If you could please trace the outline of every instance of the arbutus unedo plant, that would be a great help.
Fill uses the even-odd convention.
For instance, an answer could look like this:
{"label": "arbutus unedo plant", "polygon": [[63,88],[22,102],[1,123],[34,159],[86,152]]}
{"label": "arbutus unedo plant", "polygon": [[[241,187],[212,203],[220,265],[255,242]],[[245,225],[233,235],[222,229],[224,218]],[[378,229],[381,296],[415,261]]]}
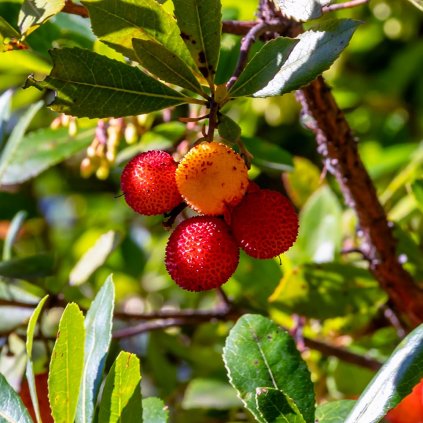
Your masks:
{"label": "arbutus unedo plant", "polygon": [[[377,175],[363,163],[355,134],[337,101],[347,108],[357,104],[354,96],[334,95],[321,73],[343,66],[342,60],[333,65],[372,10],[373,28],[383,26],[392,36],[398,23],[389,5],[381,2],[372,9],[362,0],[331,4],[325,0],[246,0],[245,7],[252,10],[248,21],[243,6],[229,0],[121,0],[50,1],[26,0],[0,17],[1,55],[24,69],[26,83],[19,96],[31,96],[32,105],[20,116],[14,116],[15,93],[10,89],[0,96],[0,141],[8,135],[0,152],[0,187],[26,207],[19,192],[29,193],[35,208],[13,215],[9,200],[0,271],[0,311],[12,309],[11,322],[0,328],[0,338],[5,352],[0,354],[0,419],[13,422],[214,422],[243,421],[303,423],[412,423],[398,418],[401,400],[418,391],[422,376],[423,294],[417,281],[421,276],[419,234],[422,187],[417,173],[423,157],[419,150],[400,176],[387,183],[385,176],[405,163],[395,150],[381,171],[385,191],[378,197]],[[302,128],[293,129],[296,109],[293,92],[301,109]],[[405,114],[398,112],[386,127],[398,127]],[[283,132],[292,131],[302,141],[290,144]],[[412,200],[401,202],[399,189],[405,187]],[[315,136],[317,149],[307,139],[306,130]],[[411,237],[405,229],[412,227],[417,231]],[[42,128],[26,133],[31,124]],[[403,214],[415,205],[407,220]],[[26,355],[26,367],[17,359]],[[341,385],[349,378],[352,388]]]}

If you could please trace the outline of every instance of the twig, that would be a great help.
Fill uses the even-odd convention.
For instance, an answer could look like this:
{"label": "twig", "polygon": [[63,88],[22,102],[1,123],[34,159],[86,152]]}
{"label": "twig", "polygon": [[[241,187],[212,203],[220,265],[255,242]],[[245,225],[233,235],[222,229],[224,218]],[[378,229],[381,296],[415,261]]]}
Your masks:
{"label": "twig", "polygon": [[259,36],[268,30],[268,27],[266,22],[263,21],[258,23],[250,29],[243,39],[241,43],[240,52],[236,68],[233,74],[229,80],[227,84],[227,89],[230,89],[236,81],[244,68],[246,64],[248,59],[248,55],[253,43],[256,39]]}
{"label": "twig", "polygon": [[423,321],[423,293],[414,282],[410,274],[403,268],[396,255],[396,241],[392,233],[392,226],[388,221],[384,210],[380,203],[374,186],[360,158],[356,141],[342,111],[338,106],[329,88],[320,76],[308,86],[297,92],[297,98],[306,114],[312,118],[308,126],[315,133],[319,152],[323,156],[328,168],[335,176],[339,184],[347,205],[356,211],[363,236],[364,242],[361,248],[369,260],[369,268],[381,286],[387,293],[396,309],[407,317],[411,326],[416,326]]}
{"label": "twig", "polygon": [[326,13],[338,10],[342,10],[344,9],[356,7],[362,5],[366,3],[370,0],[352,0],[343,3],[339,3],[330,5],[324,6],[322,8],[323,13]]}
{"label": "twig", "polygon": [[86,7],[82,5],[75,4],[70,0],[66,0],[65,4],[62,10],[62,12],[70,14],[72,14],[80,16],[84,18],[88,18],[90,16]]}
{"label": "twig", "polygon": [[350,351],[344,348],[336,347],[332,345],[328,344],[324,342],[309,338],[304,338],[304,344],[309,348],[320,352],[324,355],[336,357],[343,361],[373,370],[377,370],[383,365],[379,361],[373,358],[366,355],[357,354]]}

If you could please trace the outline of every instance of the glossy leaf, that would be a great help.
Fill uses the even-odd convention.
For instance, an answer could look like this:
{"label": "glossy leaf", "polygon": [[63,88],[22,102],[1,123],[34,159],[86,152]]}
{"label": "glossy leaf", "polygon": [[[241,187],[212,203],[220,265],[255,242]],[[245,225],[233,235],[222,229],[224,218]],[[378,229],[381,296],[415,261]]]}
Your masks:
{"label": "glossy leaf", "polygon": [[65,48],[50,51],[54,64],[51,74],[43,81],[35,81],[32,77],[28,81],[29,85],[33,85],[40,89],[46,88],[56,91],[56,97],[51,106],[53,110],[80,117],[115,117],[142,114],[183,103],[187,99],[179,93],[133,67],[86,50],[74,48]]}
{"label": "glossy leaf", "polygon": [[347,45],[359,23],[359,22],[351,20],[330,20],[303,33],[298,36],[299,41],[294,48],[285,63],[277,74],[265,87],[254,93],[254,97],[263,97],[279,95],[286,93],[299,88],[309,83],[325,70],[329,68]]}
{"label": "glossy leaf", "polygon": [[108,231],[108,232],[100,236],[96,242],[81,258],[70,272],[69,281],[70,285],[79,285],[87,281],[92,274],[100,267],[102,266],[109,256],[117,247],[120,243],[121,237],[119,233],[115,231]]}
{"label": "glossy leaf", "polygon": [[320,17],[322,14],[322,7],[330,2],[330,0],[278,0],[277,2],[281,10],[285,16],[294,18],[295,20],[302,21],[306,21],[310,19],[314,19]]}
{"label": "glossy leaf", "polygon": [[[99,421],[113,423],[117,422],[122,423],[130,423],[141,422],[142,416],[142,409],[140,391],[140,381],[141,379],[139,359],[133,354],[121,351],[118,356],[109,373],[106,380],[100,405],[99,416]],[[124,412],[130,406],[131,413]],[[136,401],[132,400],[133,397]]]}
{"label": "glossy leaf", "polygon": [[10,224],[4,244],[3,251],[3,261],[11,260],[12,255],[12,248],[15,241],[19,234],[19,232],[27,216],[27,212],[21,211],[15,215]]}
{"label": "glossy leaf", "polygon": [[101,41],[128,57],[136,61],[137,58],[133,50],[132,38],[156,41],[178,56],[185,63],[191,68],[195,69],[195,65],[188,50],[180,36],[180,30],[174,18],[155,0],[127,0],[123,2],[118,2],[111,0],[86,0],[82,3],[88,8],[93,31]]}
{"label": "glossy leaf", "polygon": [[0,373],[0,421],[10,423],[33,423],[31,418],[27,410],[23,404],[19,396],[15,391],[9,384],[4,376]]}
{"label": "glossy leaf", "polygon": [[143,414],[143,422],[148,423],[165,423],[168,421],[169,415],[167,408],[161,399],[154,397],[150,397],[142,400]]}
{"label": "glossy leaf", "polygon": [[281,391],[274,388],[258,388],[257,390],[256,397],[257,407],[263,419],[267,423],[305,423],[305,421],[295,404],[295,402]]}
{"label": "glossy leaf", "polygon": [[245,405],[258,421],[264,421],[257,407],[256,398],[256,388],[266,387],[275,388],[282,391],[295,402],[306,423],[314,423],[314,393],[309,371],[296,348],[295,343],[290,335],[269,319],[259,315],[246,314],[240,318],[230,332],[225,344],[223,357],[230,381],[237,391]]}
{"label": "glossy leaf", "polygon": [[48,394],[53,417],[56,422],[73,422],[75,417],[84,363],[84,343],[85,339],[84,318],[78,306],[74,303],[70,303],[66,307],[60,320],[57,338],[52,353],[49,370],[48,387]]}
{"label": "glossy leaf", "polygon": [[38,175],[47,169],[59,163],[86,148],[91,143],[94,136],[95,129],[91,128],[78,131],[74,138],[70,138],[67,128],[61,128],[57,130],[47,128],[31,132],[23,138],[19,148],[17,148],[12,156],[1,180],[4,185],[17,184],[24,182]]}
{"label": "glossy leaf", "polygon": [[335,263],[307,264],[286,271],[278,287],[269,299],[273,304],[290,313],[297,313],[311,318],[324,319],[344,316],[349,314],[370,312],[383,305],[386,300],[386,295],[367,269],[359,268],[352,265],[333,262]]}
{"label": "glossy leaf", "polygon": [[55,269],[55,261],[53,256],[49,253],[40,253],[31,256],[13,259],[6,261],[0,262],[0,276],[11,278],[16,278],[21,279],[43,277],[54,275]]}
{"label": "glossy leaf", "polygon": [[242,140],[246,148],[253,156],[252,163],[264,170],[275,171],[281,172],[282,171],[288,171],[293,169],[293,159],[290,153],[279,146],[257,137],[243,137]]}
{"label": "glossy leaf", "polygon": [[89,423],[93,420],[96,401],[102,378],[103,371],[107,354],[110,344],[112,327],[114,304],[114,284],[111,276],[109,276],[100,290],[97,294],[88,311],[85,318],[85,344],[84,367],[77,409],[76,420],[77,423]]}
{"label": "glossy leaf", "polygon": [[23,36],[24,35],[28,35],[36,29],[47,20],[61,11],[65,4],[65,0],[24,0],[18,18],[18,25]]}
{"label": "glossy leaf", "polygon": [[339,400],[337,401],[333,401],[317,406],[316,413],[316,419],[320,423],[344,423],[347,416],[356,402],[353,400]]}
{"label": "glossy leaf", "polygon": [[233,120],[228,116],[223,114],[219,118],[218,127],[219,135],[223,138],[227,140],[232,142],[236,142],[240,139],[241,133],[241,129],[239,125]]}
{"label": "glossy leaf", "polygon": [[288,58],[293,49],[299,40],[283,37],[279,37],[266,43],[253,57],[248,63],[230,90],[230,96],[234,97],[249,96],[267,86],[268,83],[273,80],[275,76],[279,71]]}
{"label": "glossy leaf", "polygon": [[194,92],[205,95],[199,83],[191,69],[186,63],[175,54],[159,43],[151,40],[133,39],[133,45],[138,62],[146,69],[150,72],[166,82],[180,86]]}
{"label": "glossy leaf", "polygon": [[6,170],[10,164],[16,151],[20,146],[26,130],[36,113],[40,110],[43,105],[43,101],[40,101],[31,105],[20,119],[17,124],[14,128],[9,138],[0,158],[0,185],[4,184],[3,180]]}
{"label": "glossy leaf", "polygon": [[296,264],[307,262],[317,262],[317,263],[333,261],[337,253],[340,249],[342,235],[340,230],[341,226],[342,210],[338,199],[328,186],[323,186],[312,194],[304,206],[300,213],[299,235],[296,242],[292,248],[287,252],[287,256]]}
{"label": "glossy leaf", "polygon": [[203,76],[209,81],[212,82],[216,73],[219,58],[221,31],[221,5],[219,0],[174,0],[175,14],[180,30],[181,36],[185,42],[195,62]]}
{"label": "glossy leaf", "polygon": [[29,321],[27,329],[26,350],[27,354],[26,377],[30,393],[32,403],[37,423],[41,422],[41,417],[37,394],[36,385],[33,368],[32,357],[32,351],[34,334],[37,322],[42,309],[49,295],[44,296],[35,309]]}
{"label": "glossy leaf", "polygon": [[423,375],[423,323],[413,331],[405,338],[401,342],[370,383],[357,401],[354,407],[345,421],[345,423],[378,423],[387,412],[398,404],[406,396],[410,393],[415,385],[419,382]]}

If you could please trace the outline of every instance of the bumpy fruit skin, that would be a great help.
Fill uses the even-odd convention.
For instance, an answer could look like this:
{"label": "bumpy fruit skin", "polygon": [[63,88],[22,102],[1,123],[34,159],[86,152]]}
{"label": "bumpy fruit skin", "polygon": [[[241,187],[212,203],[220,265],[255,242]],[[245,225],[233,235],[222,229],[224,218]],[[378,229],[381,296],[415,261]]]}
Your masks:
{"label": "bumpy fruit skin", "polygon": [[186,220],[177,226],[168,240],[165,262],[167,270],[174,281],[181,287],[189,291],[203,291],[219,287],[229,279],[236,269],[239,261],[239,248],[230,233],[229,228],[221,219],[211,216],[197,216]]}
{"label": "bumpy fruit skin", "polygon": [[153,150],[135,156],[125,167],[122,173],[121,180],[121,188],[127,203],[134,211],[144,215],[156,215],[168,212],[182,202],[182,198],[179,193],[176,185],[175,172],[178,165],[169,154],[163,151]]}
{"label": "bumpy fruit skin", "polygon": [[278,192],[266,189],[247,193],[239,205],[233,209],[231,216],[231,226],[233,234],[242,249],[249,255],[255,258],[264,259],[275,257],[289,249],[295,241],[298,233],[298,217],[294,208],[288,199]]}
{"label": "bumpy fruit skin", "polygon": [[224,144],[216,142],[203,142],[190,150],[179,163],[176,173],[176,180],[179,191],[189,206],[201,214],[210,215],[221,215],[225,213],[228,206],[234,206],[240,202],[246,192],[248,184],[247,168],[241,156]]}

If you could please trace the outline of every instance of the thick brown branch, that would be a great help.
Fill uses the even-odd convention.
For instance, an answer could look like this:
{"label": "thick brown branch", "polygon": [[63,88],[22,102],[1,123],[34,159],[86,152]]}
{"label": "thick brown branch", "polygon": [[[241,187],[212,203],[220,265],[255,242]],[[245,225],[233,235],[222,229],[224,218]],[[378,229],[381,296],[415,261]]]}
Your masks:
{"label": "thick brown branch", "polygon": [[411,276],[401,265],[396,254],[396,241],[392,233],[392,225],[388,221],[385,212],[378,199],[375,188],[362,162],[358,152],[357,143],[343,113],[339,108],[330,90],[321,76],[297,93],[297,97],[301,104],[304,113],[312,118],[312,123],[309,128],[315,133],[318,146],[318,150],[323,157],[327,168],[337,179],[347,204],[356,211],[363,236],[364,243],[361,249],[369,260],[369,268],[382,287],[386,291],[395,307],[402,315],[407,317],[413,327],[423,322],[423,293],[414,282]]}

